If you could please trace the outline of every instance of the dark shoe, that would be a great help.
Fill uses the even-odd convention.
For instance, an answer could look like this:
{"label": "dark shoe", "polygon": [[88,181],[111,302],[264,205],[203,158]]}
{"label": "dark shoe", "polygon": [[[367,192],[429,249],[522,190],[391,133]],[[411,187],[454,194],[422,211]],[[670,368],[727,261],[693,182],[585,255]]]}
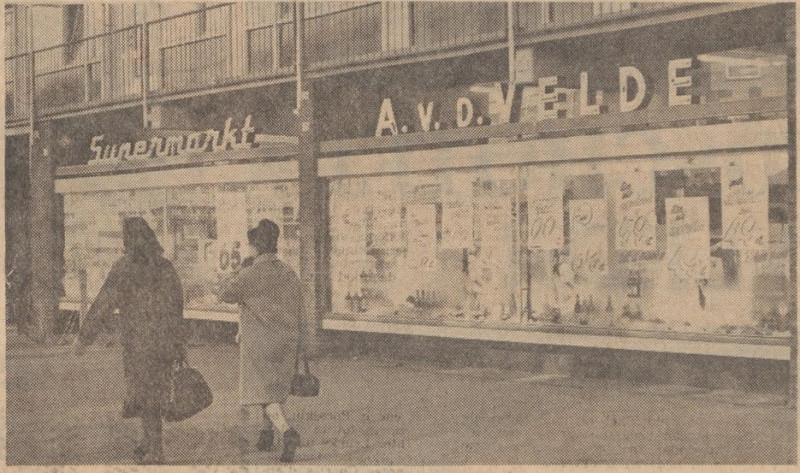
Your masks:
{"label": "dark shoe", "polygon": [[146,454],[146,450],[144,446],[140,444],[135,447],[133,452],[134,456],[135,463],[137,464],[141,464]]}
{"label": "dark shoe", "polygon": [[269,452],[273,450],[274,434],[273,429],[267,430],[261,430],[258,441],[256,447],[258,451],[264,451]]}
{"label": "dark shoe", "polygon": [[165,465],[165,460],[163,455],[159,455],[149,453],[145,454],[140,462],[137,462],[138,465]]}
{"label": "dark shoe", "polygon": [[293,462],[296,450],[300,445],[300,436],[294,428],[291,428],[285,432],[283,436],[283,449],[282,454],[279,460],[283,463],[289,463]]}

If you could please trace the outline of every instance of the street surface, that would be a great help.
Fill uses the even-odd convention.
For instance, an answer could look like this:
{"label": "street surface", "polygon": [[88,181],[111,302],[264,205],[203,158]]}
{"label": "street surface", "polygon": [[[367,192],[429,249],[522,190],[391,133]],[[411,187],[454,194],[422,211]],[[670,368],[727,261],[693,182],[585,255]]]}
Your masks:
{"label": "street surface", "polygon": [[[486,368],[448,369],[428,363],[375,358],[323,358],[311,365],[323,384],[319,398],[290,398],[286,412],[303,438],[296,462],[303,464],[443,465],[448,464],[783,464],[795,462],[795,412],[784,406],[779,395],[737,391],[712,391],[679,386],[642,385]],[[139,421],[120,418],[123,388],[120,347],[93,346],[79,359],[66,347],[42,348],[10,341],[7,353],[7,463],[13,465],[132,463],[131,451],[139,434]],[[213,406],[190,420],[165,426],[165,453],[169,464],[276,464],[278,453],[259,453],[239,441],[237,398],[237,347],[233,345],[207,345],[190,348],[190,363],[203,373],[216,395]]]}

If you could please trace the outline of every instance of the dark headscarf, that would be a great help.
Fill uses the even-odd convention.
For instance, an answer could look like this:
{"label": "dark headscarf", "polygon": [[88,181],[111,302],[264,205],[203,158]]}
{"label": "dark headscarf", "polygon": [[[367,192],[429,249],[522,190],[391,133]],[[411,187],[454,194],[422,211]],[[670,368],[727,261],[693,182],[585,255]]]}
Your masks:
{"label": "dark headscarf", "polygon": [[159,243],[155,234],[144,219],[139,217],[124,218],[123,225],[123,238],[124,252],[132,256],[134,260],[151,262],[154,261],[163,254],[163,249]]}
{"label": "dark headscarf", "polygon": [[247,235],[249,244],[256,248],[259,254],[270,253],[277,253],[277,247],[280,232],[278,225],[274,222],[268,219],[262,219],[256,227],[249,230]]}

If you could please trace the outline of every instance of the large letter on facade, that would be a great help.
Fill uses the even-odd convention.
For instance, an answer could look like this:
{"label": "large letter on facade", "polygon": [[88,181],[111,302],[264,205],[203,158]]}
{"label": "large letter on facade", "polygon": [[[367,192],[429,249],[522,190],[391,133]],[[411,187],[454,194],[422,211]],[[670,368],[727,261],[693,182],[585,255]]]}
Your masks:
{"label": "large letter on facade", "polygon": [[[619,68],[619,88],[620,112],[627,112],[637,110],[643,106],[647,95],[647,86],[645,78],[641,71],[635,67],[631,66],[624,66]],[[636,83],[636,94],[632,99],[629,96],[631,80]]]}
{"label": "large letter on facade", "polygon": [[374,136],[379,137],[384,135],[384,131],[389,130],[392,135],[397,135],[398,131],[391,100],[390,98],[385,98],[382,103],[380,111],[379,118]]}
{"label": "large letter on facade", "polygon": [[582,116],[589,115],[597,115],[606,112],[606,107],[602,105],[603,99],[603,92],[599,91],[595,92],[594,100],[590,104],[589,89],[589,80],[587,72],[581,72],[580,77],[580,113]]}
{"label": "large letter on facade", "polygon": [[457,99],[456,110],[456,123],[458,128],[468,127],[472,123],[474,116],[474,107],[472,101],[466,97],[461,97]]}
{"label": "large letter on facade", "polygon": [[102,151],[103,151],[102,147],[96,144],[104,139],[104,135],[100,135],[92,138],[91,142],[90,149],[95,155],[93,160],[96,161],[102,159]]}
{"label": "large letter on facade", "polygon": [[669,106],[682,105],[687,105],[699,103],[699,96],[691,94],[685,95],[681,94],[682,89],[693,87],[693,79],[691,75],[679,76],[679,72],[688,69],[692,69],[697,67],[696,61],[691,58],[684,58],[670,61],[668,69],[669,75]]}

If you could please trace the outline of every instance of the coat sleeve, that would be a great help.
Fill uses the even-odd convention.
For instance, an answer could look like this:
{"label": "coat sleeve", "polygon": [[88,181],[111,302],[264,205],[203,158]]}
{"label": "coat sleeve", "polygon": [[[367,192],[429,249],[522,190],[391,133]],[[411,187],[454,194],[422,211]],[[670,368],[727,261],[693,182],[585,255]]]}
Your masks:
{"label": "coat sleeve", "polygon": [[179,276],[170,263],[169,274],[169,307],[167,313],[167,332],[169,337],[169,341],[173,349],[170,353],[170,357],[179,357],[184,355],[184,346],[190,337],[190,330],[184,318],[184,297],[182,285]]}
{"label": "coat sleeve", "polygon": [[237,274],[233,275],[221,283],[220,292],[218,297],[220,301],[227,303],[242,303],[248,296],[254,286],[254,276],[253,266],[243,269]]}
{"label": "coat sleeve", "polygon": [[122,298],[123,265],[121,261],[117,261],[111,269],[105,281],[98,294],[95,298],[82,322],[78,338],[81,343],[88,345],[92,343],[100,331],[102,321],[109,316],[117,309],[119,309]]}

